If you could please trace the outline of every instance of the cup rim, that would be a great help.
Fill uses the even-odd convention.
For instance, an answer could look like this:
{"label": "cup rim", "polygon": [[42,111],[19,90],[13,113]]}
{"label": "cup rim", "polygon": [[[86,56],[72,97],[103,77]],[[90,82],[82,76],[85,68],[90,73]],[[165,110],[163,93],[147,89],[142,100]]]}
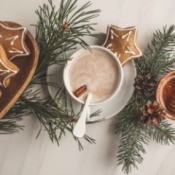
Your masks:
{"label": "cup rim", "polygon": [[[113,52],[106,48],[102,46],[94,45],[90,45],[90,48],[97,48],[102,50],[110,54],[118,65],[118,70],[120,75],[120,79],[118,84],[116,88],[113,93],[109,96],[110,97],[100,102],[91,102],[90,101],[89,106],[95,106],[103,104],[111,100],[118,92],[121,87],[121,86],[123,82],[123,70],[122,65],[119,59]],[[84,102],[78,98],[72,93],[68,87],[67,83],[69,82],[67,80],[66,82],[67,71],[68,67],[71,63],[75,56],[77,54],[83,50],[84,50],[86,49],[83,48],[79,49],[73,53],[73,54],[69,57],[73,59],[68,60],[65,66],[64,67],[63,74],[63,78],[64,86],[65,86],[67,91],[72,98],[77,102],[81,104],[85,104],[85,102]]]}

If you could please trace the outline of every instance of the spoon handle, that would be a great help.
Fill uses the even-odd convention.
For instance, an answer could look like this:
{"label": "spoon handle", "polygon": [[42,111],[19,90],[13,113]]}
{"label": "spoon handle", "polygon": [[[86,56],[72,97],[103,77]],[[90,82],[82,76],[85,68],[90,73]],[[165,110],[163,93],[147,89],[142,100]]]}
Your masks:
{"label": "spoon handle", "polygon": [[73,130],[73,132],[74,136],[79,137],[83,137],[85,133],[86,122],[87,114],[89,106],[90,98],[91,100],[91,95],[89,94],[86,100],[85,105],[81,114]]}

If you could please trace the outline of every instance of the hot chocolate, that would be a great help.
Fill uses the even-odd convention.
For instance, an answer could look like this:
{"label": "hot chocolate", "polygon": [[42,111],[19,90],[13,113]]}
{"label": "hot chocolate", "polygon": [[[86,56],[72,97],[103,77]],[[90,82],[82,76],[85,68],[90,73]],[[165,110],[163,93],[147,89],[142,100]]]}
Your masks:
{"label": "hot chocolate", "polygon": [[98,103],[104,101],[110,97],[113,94],[117,87],[120,79],[120,75],[116,62],[113,57],[109,53],[104,50],[96,48],[92,48],[92,52],[91,52],[87,50],[82,50],[73,60],[69,68],[68,76],[69,78],[69,84],[72,91],[73,92],[77,89],[83,85],[87,85],[87,92],[79,98],[84,101],[84,97],[88,94],[87,93],[91,93],[92,94],[92,98],[91,102]]}

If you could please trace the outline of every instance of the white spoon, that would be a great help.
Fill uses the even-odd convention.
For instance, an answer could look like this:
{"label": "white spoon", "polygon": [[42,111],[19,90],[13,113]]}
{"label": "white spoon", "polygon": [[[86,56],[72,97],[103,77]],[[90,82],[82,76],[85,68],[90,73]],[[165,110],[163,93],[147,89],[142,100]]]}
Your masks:
{"label": "white spoon", "polygon": [[89,103],[91,99],[91,94],[89,93],[86,100],[85,105],[81,114],[73,130],[73,135],[77,137],[83,137],[85,133],[86,123],[86,119],[89,112],[88,113],[89,107]]}

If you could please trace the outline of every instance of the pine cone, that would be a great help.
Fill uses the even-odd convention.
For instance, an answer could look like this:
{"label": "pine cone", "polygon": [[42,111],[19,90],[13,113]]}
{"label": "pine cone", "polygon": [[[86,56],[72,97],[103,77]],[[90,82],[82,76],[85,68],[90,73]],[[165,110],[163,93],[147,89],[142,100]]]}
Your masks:
{"label": "pine cone", "polygon": [[164,110],[157,101],[151,102],[152,101],[148,101],[146,105],[145,105],[141,108],[142,112],[141,120],[145,123],[150,124],[151,122],[155,124],[156,125],[158,125],[160,121],[164,118],[165,114],[165,111]]}
{"label": "pine cone", "polygon": [[136,76],[134,86],[137,92],[141,95],[149,96],[154,94],[154,90],[156,86],[156,84],[157,84],[155,79],[154,76],[149,73],[150,74],[142,75],[137,75],[137,78]]}

